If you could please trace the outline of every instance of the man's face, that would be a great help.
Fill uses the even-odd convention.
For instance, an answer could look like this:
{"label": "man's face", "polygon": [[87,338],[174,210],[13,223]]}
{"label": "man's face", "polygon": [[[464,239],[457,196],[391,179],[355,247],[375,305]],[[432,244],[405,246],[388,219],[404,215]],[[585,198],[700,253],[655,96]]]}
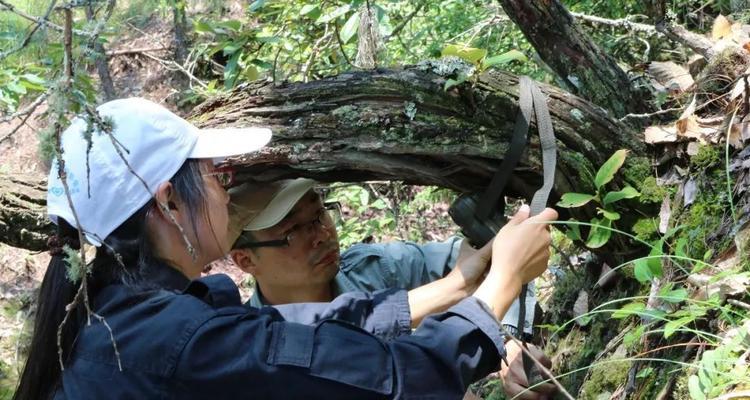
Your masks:
{"label": "man's face", "polygon": [[233,257],[243,270],[252,273],[261,286],[267,286],[295,288],[330,282],[338,272],[339,260],[339,246],[336,228],[323,206],[322,198],[311,189],[297,203],[283,220],[273,227],[253,232],[253,241],[265,241],[289,238],[289,246],[277,247],[260,247],[252,250],[243,248],[243,257]]}

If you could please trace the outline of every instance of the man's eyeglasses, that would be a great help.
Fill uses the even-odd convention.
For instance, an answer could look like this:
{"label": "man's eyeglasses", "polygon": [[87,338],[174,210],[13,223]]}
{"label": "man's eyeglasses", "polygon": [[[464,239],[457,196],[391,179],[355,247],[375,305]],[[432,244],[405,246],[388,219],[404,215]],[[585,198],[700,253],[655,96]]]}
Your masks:
{"label": "man's eyeglasses", "polygon": [[219,168],[211,172],[202,174],[205,177],[210,176],[214,176],[218,181],[224,188],[228,188],[232,186],[234,182],[235,174],[235,170],[230,167],[225,167],[223,168]]}
{"label": "man's eyeglasses", "polygon": [[246,238],[244,232],[240,237],[234,247],[239,248],[280,247],[285,247],[294,245],[294,243],[309,239],[318,226],[323,229],[328,229],[335,228],[337,224],[341,221],[341,206],[339,202],[326,202],[318,211],[314,219],[308,222],[299,224],[291,228],[284,238],[264,241],[252,241]]}

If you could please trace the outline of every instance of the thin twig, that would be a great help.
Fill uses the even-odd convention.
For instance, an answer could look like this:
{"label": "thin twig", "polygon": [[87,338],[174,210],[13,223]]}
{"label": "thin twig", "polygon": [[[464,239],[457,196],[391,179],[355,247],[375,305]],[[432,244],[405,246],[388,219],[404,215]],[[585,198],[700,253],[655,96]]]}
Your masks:
{"label": "thin twig", "polygon": [[[58,175],[64,188],[65,194],[77,228],[80,246],[80,266],[83,270],[81,276],[81,283],[72,301],[65,307],[66,313],[57,330],[58,359],[61,370],[64,370],[62,339],[63,328],[78,305],[82,303],[86,311],[87,325],[91,325],[91,315],[101,322],[109,331],[119,369],[122,372],[122,367],[119,353],[113,333],[109,325],[104,318],[91,309],[88,296],[87,277],[87,265],[85,247],[84,229],[81,225],[80,219],[74,206],[67,180],[67,175],[62,148],[62,139],[63,127],[60,120],[64,117],[60,114],[54,124],[55,142],[57,154]],[[64,42],[64,71],[61,89],[61,98],[65,100],[72,87],[74,78],[72,54],[72,9],[67,7],[63,9],[65,17]],[[114,1],[114,0],[110,0],[110,7]],[[111,16],[111,9],[109,15]]]}
{"label": "thin twig", "polygon": [[[511,334],[500,324],[500,328],[504,335],[509,338],[521,348],[522,352],[526,354],[534,363],[541,371],[549,376],[549,379],[542,382],[536,383],[538,385],[547,381],[551,381],[564,396],[569,400],[575,400],[575,399],[554,376],[553,373],[531,354],[524,344]],[[532,390],[531,388],[527,388],[527,390]],[[528,376],[527,379],[531,379]]]}
{"label": "thin twig", "polygon": [[741,301],[734,299],[727,299],[727,301],[728,303],[738,307],[743,308],[747,310],[750,310],[750,304],[745,303]]}
{"label": "thin twig", "polygon": [[[8,2],[4,0],[0,0],[0,6],[2,6],[7,10],[21,17],[37,24],[46,26],[51,28],[59,32],[64,33],[64,28],[58,25],[39,17],[28,14],[20,10],[13,5]],[[72,29],[72,33],[80,36],[91,37],[93,33],[76,29]]]}
{"label": "thin twig", "polygon": [[156,61],[160,63],[167,68],[171,70],[177,70],[185,74],[190,80],[195,82],[204,89],[207,89],[209,86],[196,77],[177,62],[169,60],[165,60],[144,52],[143,55]]}
{"label": "thin twig", "polygon": [[136,53],[140,53],[153,52],[171,50],[171,47],[165,47],[162,46],[158,47],[138,48],[110,51],[106,51],[106,55],[111,57],[115,56],[132,54]]}
{"label": "thin twig", "polygon": [[0,124],[8,122],[16,118],[22,118],[21,122],[7,134],[0,138],[0,144],[1,144],[8,139],[18,131],[20,127],[25,125],[27,121],[39,105],[41,105],[50,93],[46,92],[39,96],[28,106],[22,110],[10,116],[4,118],[0,120]]}
{"label": "thin twig", "polygon": [[[0,60],[3,60],[9,56],[21,50],[27,46],[30,42],[32,37],[38,30],[42,25],[41,23],[35,23],[32,29],[28,33],[24,39],[19,45],[12,49],[2,53],[0,53]],[[50,16],[55,7],[57,0],[53,0],[48,7],[48,8],[41,20],[48,22]]]}
{"label": "thin twig", "polygon": [[682,111],[682,108],[669,108],[671,109],[660,110],[651,113],[637,114],[627,114],[618,120],[622,122],[626,120],[631,118],[636,119],[645,119],[660,115],[667,114],[675,112]]}
{"label": "thin twig", "polygon": [[309,80],[311,67],[317,56],[320,50],[320,47],[324,41],[330,39],[331,35],[328,31],[330,25],[326,24],[323,36],[316,41],[313,46],[311,52],[310,56],[307,61],[304,65],[301,72],[303,76],[303,81],[306,82]]}
{"label": "thin twig", "polygon": [[400,33],[406,26],[418,13],[427,3],[426,1],[423,1],[409,14],[393,29],[391,33],[383,38],[383,44],[387,43],[391,38],[400,34]]}
{"label": "thin twig", "polygon": [[335,30],[335,36],[337,40],[339,47],[340,51],[342,54],[346,62],[349,66],[353,66],[346,52],[344,47],[344,43],[342,42],[337,24],[334,24]]}

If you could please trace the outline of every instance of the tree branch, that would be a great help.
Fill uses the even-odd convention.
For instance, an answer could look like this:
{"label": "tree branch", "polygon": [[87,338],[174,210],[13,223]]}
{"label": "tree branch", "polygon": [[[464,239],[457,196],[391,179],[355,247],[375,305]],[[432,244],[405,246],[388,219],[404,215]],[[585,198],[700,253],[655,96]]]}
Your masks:
{"label": "tree branch", "polygon": [[[46,26],[51,28],[59,32],[64,33],[64,28],[58,25],[39,17],[28,14],[13,5],[5,0],[0,0],[0,6],[2,6],[8,11],[12,12],[21,17],[37,24]],[[72,29],[72,33],[79,36],[90,37],[92,36],[92,33],[76,29]]]}
{"label": "tree branch", "polygon": [[595,24],[604,25],[651,34],[656,34],[663,35],[663,33],[658,31],[655,26],[641,23],[633,22],[626,18],[620,19],[610,19],[574,12],[570,12],[574,17],[583,21]]}
{"label": "tree branch", "polygon": [[0,144],[11,137],[23,126],[39,105],[41,105],[48,96],[48,92],[46,92],[36,98],[31,104],[24,109],[10,116],[4,118],[0,120],[0,124],[8,122],[16,118],[22,117],[22,121],[7,134],[0,138]]}
{"label": "tree branch", "polygon": [[415,9],[409,14],[395,27],[390,34],[383,38],[383,44],[387,43],[391,38],[398,35],[406,26],[418,13],[425,6],[427,2],[423,1],[423,2],[419,3]]}

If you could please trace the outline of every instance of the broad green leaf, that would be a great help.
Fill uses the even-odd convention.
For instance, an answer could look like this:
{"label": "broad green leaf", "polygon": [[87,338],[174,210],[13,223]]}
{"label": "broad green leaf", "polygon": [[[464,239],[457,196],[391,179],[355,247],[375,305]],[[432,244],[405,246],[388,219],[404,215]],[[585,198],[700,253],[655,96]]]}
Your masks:
{"label": "broad green leaf", "polygon": [[486,56],[487,50],[456,45],[448,45],[442,50],[441,55],[444,56],[455,56],[460,58],[471,63],[476,64]]}
{"label": "broad green leaf", "polygon": [[620,215],[620,214],[614,211],[609,210],[600,208],[597,208],[599,212],[600,213],[607,219],[612,221],[619,220],[621,216]]}
{"label": "broad green leaf", "polygon": [[679,319],[670,321],[664,325],[664,336],[666,340],[673,335],[676,331],[683,327],[687,324],[693,321],[696,317],[691,316],[680,318]]}
{"label": "broad green leaf", "polygon": [[46,81],[42,78],[34,74],[28,73],[22,75],[22,78],[30,83],[37,85],[44,85]]}
{"label": "broad green leaf", "polygon": [[230,55],[235,53],[243,47],[245,43],[243,42],[233,42],[223,47],[222,51],[224,56]]}
{"label": "broad green leaf", "polygon": [[637,373],[636,378],[645,378],[649,376],[653,372],[653,368],[651,367],[647,367]]}
{"label": "broad green leaf", "polygon": [[360,17],[358,12],[354,12],[350,17],[344,25],[340,32],[342,42],[345,44],[349,42],[353,36],[357,33],[359,26]]}
{"label": "broad green leaf", "polygon": [[647,264],[651,274],[655,277],[660,277],[663,275],[662,260],[663,250],[662,250],[664,238],[653,247],[649,254],[650,258],[646,260]]}
{"label": "broad green leaf", "polygon": [[681,302],[687,299],[688,295],[687,290],[683,288],[678,289],[666,291],[660,291],[660,295],[662,300],[666,302],[676,304]]}
{"label": "broad green leaf", "polygon": [[41,91],[45,90],[45,87],[41,85],[27,81],[28,80],[21,80],[19,83],[27,89],[37,91]]}
{"label": "broad green leaf", "polygon": [[[580,225],[576,224],[567,224],[568,228],[569,228],[566,233],[566,236],[570,238],[570,239],[574,241],[578,240],[582,240],[582,236],[580,230]],[[569,221],[576,222],[578,221],[572,220]]]}
{"label": "broad green leaf", "polygon": [[590,221],[595,226],[592,226],[588,237],[586,242],[586,246],[593,249],[601,247],[606,244],[609,239],[611,235],[611,229],[607,229],[611,227],[611,220],[606,219],[600,220],[595,218]]}
{"label": "broad green leaf", "polygon": [[627,199],[634,198],[640,196],[640,193],[635,189],[629,186],[628,186],[623,189],[619,191],[613,192],[609,192],[604,196],[603,203],[605,206],[623,199]]}
{"label": "broad green leaf", "polygon": [[209,24],[203,21],[196,21],[194,24],[194,28],[197,33],[213,33],[214,31],[213,27]]}
{"label": "broad green leaf", "polygon": [[228,20],[226,21],[222,21],[215,24],[215,27],[220,27],[228,29],[235,31],[239,31],[242,27],[242,22],[238,20]]}
{"label": "broad green leaf", "polygon": [[323,23],[327,23],[337,18],[346,14],[350,9],[350,5],[347,4],[339,7],[327,14],[323,15],[316,20],[315,23],[319,24]]}
{"label": "broad green leaf", "polygon": [[595,179],[595,186],[599,189],[612,180],[616,172],[620,169],[624,162],[628,152],[629,151],[623,149],[615,152],[601,167],[597,173]]}
{"label": "broad green leaf", "polygon": [[8,82],[6,85],[6,89],[7,89],[18,94],[26,94],[27,92],[26,87],[25,87],[19,82]]}
{"label": "broad green leaf", "polygon": [[257,0],[250,4],[249,9],[250,12],[254,12],[264,7],[264,6],[266,2],[265,0]]}
{"label": "broad green leaf", "polygon": [[627,304],[618,310],[617,310],[612,313],[612,318],[617,319],[621,319],[626,318],[633,315],[640,315],[645,309],[645,304],[640,302],[634,302]]}
{"label": "broad green leaf", "polygon": [[251,63],[256,66],[263,69],[269,69],[273,68],[273,64],[270,63],[266,61],[259,59],[252,59]]}
{"label": "broad green leaf", "polygon": [[[318,17],[320,13],[320,6],[316,4],[315,5],[311,4],[310,4],[303,6],[301,10],[300,11],[300,15],[304,16],[308,16],[311,18],[317,19],[317,17]],[[311,14],[315,14],[316,12],[318,16],[314,17],[313,18]]]}
{"label": "broad green leaf", "polygon": [[633,262],[634,270],[634,275],[637,280],[642,283],[650,282],[653,278],[653,275],[646,259],[639,259]]}
{"label": "broad green leaf", "polygon": [[529,59],[521,52],[514,49],[499,55],[487,58],[481,63],[484,69],[488,68],[493,66],[506,64],[512,61],[520,61],[525,62]]}
{"label": "broad green leaf", "polygon": [[590,201],[596,197],[590,194],[580,193],[566,193],[562,195],[561,200],[557,204],[559,207],[568,208],[580,207],[586,204]]}
{"label": "broad green leaf", "polygon": [[444,85],[444,90],[446,91],[453,87],[465,82],[467,78],[465,75],[461,75],[456,79],[447,79]]}
{"label": "broad green leaf", "polygon": [[635,329],[628,332],[623,338],[623,342],[626,347],[630,347],[638,341],[642,337],[645,330],[645,325],[638,325]]}
{"label": "broad green leaf", "polygon": [[230,58],[225,67],[224,70],[225,89],[229,89],[233,88],[238,74],[238,62],[242,52],[235,52],[231,58]]}
{"label": "broad green leaf", "polygon": [[259,77],[259,73],[257,69],[254,65],[250,65],[246,67],[245,67],[242,72],[242,76],[245,81],[254,81],[258,79]]}
{"label": "broad green leaf", "polygon": [[696,375],[691,375],[688,379],[688,388],[690,396],[694,400],[706,400],[707,398],[704,392],[701,387],[699,379]]}

